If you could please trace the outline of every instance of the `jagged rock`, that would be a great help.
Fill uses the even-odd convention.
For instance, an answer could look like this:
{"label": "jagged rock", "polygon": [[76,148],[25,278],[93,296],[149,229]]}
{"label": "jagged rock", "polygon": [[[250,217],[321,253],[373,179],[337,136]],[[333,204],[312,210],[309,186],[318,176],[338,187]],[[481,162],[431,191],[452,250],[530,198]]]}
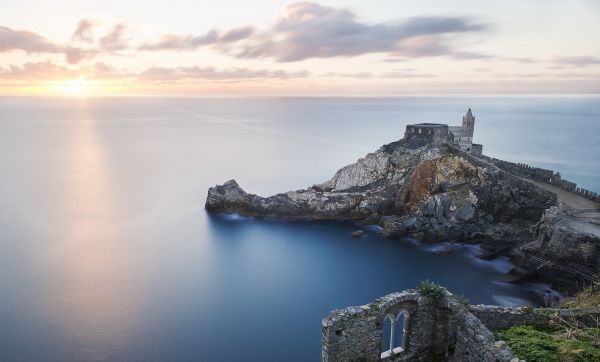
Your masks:
{"label": "jagged rock", "polygon": [[475,210],[474,209],[472,205],[464,205],[459,208],[458,208],[456,212],[456,216],[458,220],[467,221],[471,220],[473,218]]}
{"label": "jagged rock", "polygon": [[494,221],[495,225],[521,222],[528,223],[537,222],[544,209],[556,204],[556,198],[550,193],[498,169],[494,166],[476,160],[447,145],[414,143],[401,140],[384,146],[354,163],[339,170],[332,179],[304,190],[293,191],[264,198],[246,192],[233,180],[209,189],[205,208],[211,212],[232,212],[252,216],[297,219],[321,219],[354,220],[363,223],[379,223],[387,236],[399,238],[408,236],[435,241],[458,238],[468,234],[463,231],[478,232],[471,224],[486,225]]}
{"label": "jagged rock", "polygon": [[535,241],[520,249],[525,257],[515,257],[513,261],[526,265],[531,262],[531,257],[537,258],[535,264],[537,268],[536,272],[547,279],[551,280],[558,286],[567,291],[576,289],[581,281],[573,282],[573,277],[582,274],[590,276],[596,275],[600,269],[600,226],[583,219],[569,215],[568,211],[559,206],[554,206],[545,211],[539,223],[535,227]]}

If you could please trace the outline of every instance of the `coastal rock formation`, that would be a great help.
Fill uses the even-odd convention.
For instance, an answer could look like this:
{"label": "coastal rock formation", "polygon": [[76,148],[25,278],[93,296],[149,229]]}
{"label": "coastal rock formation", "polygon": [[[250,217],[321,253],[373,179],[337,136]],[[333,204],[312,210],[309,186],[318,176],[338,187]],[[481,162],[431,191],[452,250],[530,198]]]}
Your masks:
{"label": "coastal rock formation", "polygon": [[575,290],[582,285],[572,283],[574,274],[580,276],[579,283],[591,281],[590,277],[596,275],[600,269],[600,224],[572,215],[571,211],[559,205],[552,207],[545,211],[540,221],[535,226],[535,240],[518,248],[514,251],[519,254],[514,261],[529,267],[536,267],[536,272],[557,284],[559,283],[568,287],[567,289]]}
{"label": "coastal rock formation", "polygon": [[495,241],[501,244],[523,231],[525,225],[531,225],[539,220],[544,210],[557,203],[554,194],[534,186],[448,144],[434,144],[414,139],[408,140],[404,139],[384,146],[354,163],[341,169],[328,181],[305,189],[264,197],[247,193],[233,180],[209,189],[205,208],[211,212],[237,213],[250,216],[290,219],[337,220],[352,220],[367,224],[380,224],[389,237],[410,237],[424,241],[465,240],[474,242]]}
{"label": "coastal rock formation", "polygon": [[384,146],[354,163],[341,168],[331,179],[308,188],[265,197],[247,193],[233,180],[209,189],[205,208],[211,213],[238,213],[242,215],[286,219],[325,220],[349,220],[361,224],[378,224],[389,238],[410,238],[426,242],[442,241],[475,243],[481,246],[480,257],[490,259],[509,254],[516,265],[509,280],[524,280],[541,276],[563,290],[572,290],[583,283],[593,281],[600,268],[600,220],[595,225],[586,220],[568,214],[562,207],[555,193],[505,169],[498,160],[463,151],[453,143],[432,141],[427,129],[421,132],[407,128],[406,138]]}

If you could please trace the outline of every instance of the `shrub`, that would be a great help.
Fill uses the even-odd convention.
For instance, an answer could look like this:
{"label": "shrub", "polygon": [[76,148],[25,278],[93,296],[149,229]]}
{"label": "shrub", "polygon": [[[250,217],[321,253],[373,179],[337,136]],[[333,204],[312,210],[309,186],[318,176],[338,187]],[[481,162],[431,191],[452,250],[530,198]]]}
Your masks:
{"label": "shrub", "polygon": [[469,306],[470,302],[470,301],[467,297],[462,294],[459,294],[455,295],[456,300],[461,304],[465,306]]}
{"label": "shrub", "polygon": [[444,297],[446,293],[446,289],[439,284],[435,282],[430,281],[426,279],[426,280],[420,282],[419,286],[417,288],[420,294],[426,297],[430,298],[434,300],[439,300]]}
{"label": "shrub", "polygon": [[578,308],[595,307],[600,306],[600,282],[595,282],[586,287],[574,296],[569,298],[563,303],[562,308]]}

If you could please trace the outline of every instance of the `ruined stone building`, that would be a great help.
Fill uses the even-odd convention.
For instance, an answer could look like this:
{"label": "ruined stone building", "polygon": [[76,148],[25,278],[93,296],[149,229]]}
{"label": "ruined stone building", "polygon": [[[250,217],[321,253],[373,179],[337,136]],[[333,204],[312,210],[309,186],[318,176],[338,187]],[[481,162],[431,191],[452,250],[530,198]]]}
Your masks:
{"label": "ruined stone building", "polygon": [[437,144],[446,143],[451,143],[455,145],[465,152],[480,156],[482,155],[482,145],[472,143],[473,139],[475,120],[470,107],[463,118],[461,126],[448,126],[447,124],[433,123],[423,123],[406,126],[405,139],[411,139],[424,140],[428,142],[432,142]]}
{"label": "ruined stone building", "polygon": [[528,307],[506,307],[483,305],[471,305],[447,292],[438,300],[413,289],[387,295],[377,299],[367,305],[351,307],[334,311],[322,321],[322,362],[380,362],[423,361],[476,362],[524,362],[514,355],[507,343],[496,338],[494,331],[505,329],[516,325],[529,325],[543,327],[554,325],[562,318],[572,325],[595,327],[600,316],[600,310],[596,308],[572,309],[540,309]]}

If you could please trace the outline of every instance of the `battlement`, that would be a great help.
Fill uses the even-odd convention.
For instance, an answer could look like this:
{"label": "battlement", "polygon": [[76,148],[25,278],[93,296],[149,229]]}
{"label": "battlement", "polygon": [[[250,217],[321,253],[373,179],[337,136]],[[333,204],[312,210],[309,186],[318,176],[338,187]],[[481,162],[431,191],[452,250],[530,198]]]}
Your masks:
{"label": "battlement", "polygon": [[562,178],[559,172],[556,172],[552,170],[540,168],[522,163],[515,163],[485,156],[480,156],[501,169],[515,175],[550,184],[558,187],[562,189],[576,194],[590,200],[600,202],[600,194],[589,190],[577,187],[576,183]]}

